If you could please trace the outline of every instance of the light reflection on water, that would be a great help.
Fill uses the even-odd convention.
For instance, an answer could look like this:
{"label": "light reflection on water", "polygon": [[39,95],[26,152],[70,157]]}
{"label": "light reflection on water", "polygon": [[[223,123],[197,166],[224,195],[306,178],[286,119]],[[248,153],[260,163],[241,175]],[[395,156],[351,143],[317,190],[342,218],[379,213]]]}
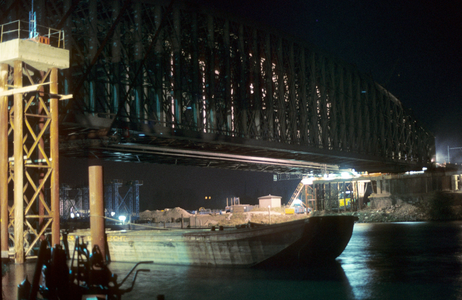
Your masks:
{"label": "light reflection on water", "polygon": [[462,294],[460,288],[462,280],[462,246],[461,242],[462,230],[462,222],[432,223],[421,222],[417,223],[363,224],[356,224],[353,236],[348,246],[339,258],[341,264],[351,286],[356,299],[462,299]]}
{"label": "light reflection on water", "polygon": [[[133,291],[124,295],[122,299],[144,300],[155,299],[157,295],[165,295],[165,299],[315,299],[462,299],[462,222],[451,222],[447,223],[399,223],[377,224],[356,224],[351,241],[343,253],[335,263],[312,268],[241,269],[207,268],[157,265],[141,266],[152,270],[148,273],[140,273]],[[22,267],[12,265],[8,276],[3,279],[3,288],[8,299],[16,299],[15,287],[28,273],[30,279],[34,268],[33,264]],[[118,274],[119,282],[132,267],[134,263],[111,263],[109,267],[111,271]]]}

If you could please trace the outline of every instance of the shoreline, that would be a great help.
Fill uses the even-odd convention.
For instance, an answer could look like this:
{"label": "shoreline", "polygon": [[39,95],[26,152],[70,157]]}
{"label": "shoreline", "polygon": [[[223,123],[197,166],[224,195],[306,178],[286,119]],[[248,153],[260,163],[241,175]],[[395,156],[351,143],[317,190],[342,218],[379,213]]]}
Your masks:
{"label": "shoreline", "polygon": [[256,208],[248,212],[218,214],[214,213],[208,214],[190,214],[179,207],[170,209],[151,211],[147,211],[140,213],[140,219],[155,224],[164,223],[171,224],[180,222],[180,218],[184,218],[186,227],[186,222],[192,226],[199,225],[204,228],[215,226],[233,226],[245,224],[249,222],[260,223],[278,223],[290,221],[313,216],[344,215],[350,215],[358,218],[357,223],[370,223],[434,221],[447,221],[462,220],[462,193],[456,192],[435,192],[435,193],[407,195],[390,195],[379,197],[373,195],[369,198],[370,202],[368,206],[360,210],[352,211],[345,211],[323,210],[314,211],[309,214],[294,214],[286,215],[283,210],[287,207],[273,208],[270,213],[268,210]]}
{"label": "shoreline", "polygon": [[402,196],[390,195],[386,197],[371,197],[371,207],[367,207],[361,210],[355,211],[330,212],[328,211],[317,211],[312,215],[328,215],[333,213],[340,214],[350,215],[358,217],[357,223],[375,223],[398,222],[417,222],[440,221],[451,221],[462,220],[462,194],[457,192],[436,192],[434,193],[409,196],[409,195]]}

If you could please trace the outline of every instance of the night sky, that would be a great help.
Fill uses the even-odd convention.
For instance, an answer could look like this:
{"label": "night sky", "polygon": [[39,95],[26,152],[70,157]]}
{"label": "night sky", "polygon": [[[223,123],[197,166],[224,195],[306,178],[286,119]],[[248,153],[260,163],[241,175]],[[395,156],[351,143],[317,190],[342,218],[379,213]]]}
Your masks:
{"label": "night sky", "polygon": [[[390,0],[386,1],[322,0],[317,1],[295,0],[237,0],[229,1],[193,0],[199,3],[213,7],[239,17],[256,21],[267,27],[272,27],[304,40],[345,61],[357,66],[361,72],[371,74],[374,80],[393,93],[436,138],[437,162],[444,162],[447,158],[447,147],[462,147],[462,55],[462,5],[460,1],[416,1]],[[104,163],[105,179],[143,180],[144,184],[140,189],[141,197],[141,210],[180,206],[186,209],[196,209],[201,206],[213,208],[223,208],[227,197],[241,197],[241,201],[251,204],[257,203],[257,197],[270,194],[282,196],[286,203],[298,181],[273,182],[272,174],[244,172],[193,167],[119,163]],[[62,159],[61,183],[87,184],[86,168],[94,161]],[[456,151],[451,151],[451,162],[458,158],[462,163],[462,156]],[[79,180],[75,174],[85,174]],[[205,200],[205,196],[211,196],[212,200]]]}

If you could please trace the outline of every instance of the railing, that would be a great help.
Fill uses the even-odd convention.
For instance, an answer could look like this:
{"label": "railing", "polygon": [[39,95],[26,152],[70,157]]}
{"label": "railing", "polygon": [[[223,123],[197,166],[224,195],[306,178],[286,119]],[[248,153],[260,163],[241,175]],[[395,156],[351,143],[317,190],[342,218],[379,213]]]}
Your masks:
{"label": "railing", "polygon": [[16,39],[22,39],[29,40],[53,46],[59,48],[65,48],[65,38],[64,31],[38,25],[36,26],[36,30],[37,36],[30,38],[29,26],[29,22],[18,20],[12,22],[0,25],[0,43],[1,43]]}

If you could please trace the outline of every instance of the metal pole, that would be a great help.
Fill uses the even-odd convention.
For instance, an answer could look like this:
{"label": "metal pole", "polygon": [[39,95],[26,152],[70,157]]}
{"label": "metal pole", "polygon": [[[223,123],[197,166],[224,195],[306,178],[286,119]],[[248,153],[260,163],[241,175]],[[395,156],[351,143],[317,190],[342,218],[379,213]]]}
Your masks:
{"label": "metal pole", "polygon": [[[14,94],[14,173],[14,228],[15,250],[15,263],[20,264],[24,263],[24,242],[23,238],[24,214],[23,186],[24,174],[23,145],[23,93]],[[23,68],[23,62],[19,61],[14,61],[14,88],[21,88],[23,84],[22,82]]]}
{"label": "metal pole", "polygon": [[[50,109],[52,121],[50,127],[50,154],[52,159],[51,192],[50,190],[53,223],[52,224],[52,245],[60,244],[60,225],[59,221],[60,216],[59,209],[59,145],[58,118],[59,118],[58,111],[58,98],[50,98]],[[50,92],[55,95],[58,94],[58,68],[52,68],[50,76]]]}
{"label": "metal pole", "polygon": [[90,207],[90,224],[91,230],[92,248],[97,244],[100,249],[104,260],[106,256],[104,229],[104,220],[103,187],[103,170],[102,166],[89,166],[89,185]]}
{"label": "metal pole", "polygon": [[[0,99],[0,203],[0,221],[1,227],[0,231],[1,241],[1,258],[8,258],[8,249],[9,251],[8,242],[8,97],[5,96]],[[0,64],[0,92],[7,89],[8,64]]]}

